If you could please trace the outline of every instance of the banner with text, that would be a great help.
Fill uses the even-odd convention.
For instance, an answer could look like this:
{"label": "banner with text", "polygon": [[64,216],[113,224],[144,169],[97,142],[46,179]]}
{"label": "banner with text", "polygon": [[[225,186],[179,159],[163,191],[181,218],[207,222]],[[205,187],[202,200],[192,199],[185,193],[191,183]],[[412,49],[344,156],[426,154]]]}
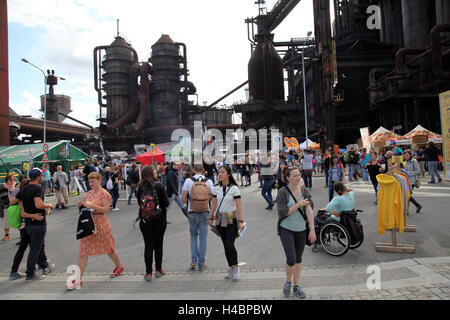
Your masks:
{"label": "banner with text", "polygon": [[442,137],[443,141],[443,145],[442,149],[444,157],[443,162],[444,171],[445,175],[445,180],[450,181],[450,90],[441,94],[440,95],[441,117]]}
{"label": "banner with text", "polygon": [[369,140],[370,135],[369,128],[367,127],[365,128],[360,128],[362,142],[363,148],[366,148],[367,152],[369,152],[371,151],[371,147],[370,138]]}

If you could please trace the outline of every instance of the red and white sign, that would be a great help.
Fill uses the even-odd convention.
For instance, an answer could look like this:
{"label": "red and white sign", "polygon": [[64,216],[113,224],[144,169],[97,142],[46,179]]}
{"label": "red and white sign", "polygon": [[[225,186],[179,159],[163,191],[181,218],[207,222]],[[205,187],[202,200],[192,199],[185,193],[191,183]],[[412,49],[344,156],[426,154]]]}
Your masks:
{"label": "red and white sign", "polygon": [[43,157],[41,161],[44,162],[48,162],[49,160],[47,153],[45,152]]}
{"label": "red and white sign", "polygon": [[44,144],[43,147],[43,152],[46,153],[48,152],[49,148],[48,144]]}

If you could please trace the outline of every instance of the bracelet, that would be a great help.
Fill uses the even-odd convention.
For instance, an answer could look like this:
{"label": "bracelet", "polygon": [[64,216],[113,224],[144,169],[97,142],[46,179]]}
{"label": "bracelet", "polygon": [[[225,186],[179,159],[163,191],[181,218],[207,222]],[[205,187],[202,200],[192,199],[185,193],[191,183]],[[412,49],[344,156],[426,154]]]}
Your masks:
{"label": "bracelet", "polygon": [[242,220],[237,221],[240,223],[244,223],[244,221]]}

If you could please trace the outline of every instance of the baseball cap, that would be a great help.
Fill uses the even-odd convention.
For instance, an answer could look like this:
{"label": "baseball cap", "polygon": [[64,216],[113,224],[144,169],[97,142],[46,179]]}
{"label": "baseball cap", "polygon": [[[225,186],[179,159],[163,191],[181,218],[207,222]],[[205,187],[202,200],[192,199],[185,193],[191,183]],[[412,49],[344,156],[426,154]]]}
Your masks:
{"label": "baseball cap", "polygon": [[34,180],[38,177],[42,175],[42,171],[38,168],[33,168],[29,173],[29,177],[31,181]]}

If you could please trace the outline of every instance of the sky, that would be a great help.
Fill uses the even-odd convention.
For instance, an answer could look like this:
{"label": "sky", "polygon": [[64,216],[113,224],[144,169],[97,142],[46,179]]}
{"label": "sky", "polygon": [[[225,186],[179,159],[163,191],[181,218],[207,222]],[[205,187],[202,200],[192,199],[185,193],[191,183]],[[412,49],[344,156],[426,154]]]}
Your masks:
{"label": "sky", "polygon": [[[27,0],[8,0],[9,37],[9,87],[10,107],[21,115],[41,116],[39,96],[44,94],[44,77],[40,71],[20,60],[24,58],[43,69],[55,70],[55,75],[66,78],[55,87],[55,93],[70,96],[73,112],[69,115],[93,126],[98,126],[97,118],[99,111],[96,92],[94,88],[93,49],[97,46],[112,44],[117,32],[116,19],[120,19],[120,34],[138,51],[139,61],[147,61],[150,56],[151,46],[164,34],[168,34],[176,42],[182,42],[187,45],[188,67],[190,71],[189,81],[193,82],[197,89],[199,105],[206,101],[210,103],[248,79],[247,67],[250,56],[250,44],[247,38],[246,18],[258,16],[258,7],[253,0],[163,0]],[[309,30],[314,32],[312,0],[302,0],[292,12],[275,31],[275,41],[284,41],[305,36]],[[230,105],[246,99],[245,90],[241,89],[220,104]],[[271,10],[277,0],[266,0],[266,7]]]}

